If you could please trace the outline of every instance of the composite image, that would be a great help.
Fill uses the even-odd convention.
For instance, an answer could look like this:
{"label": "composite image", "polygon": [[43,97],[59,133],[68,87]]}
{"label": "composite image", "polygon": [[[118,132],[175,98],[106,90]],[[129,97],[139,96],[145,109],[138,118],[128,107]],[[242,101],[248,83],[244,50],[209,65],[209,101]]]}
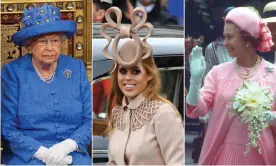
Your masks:
{"label": "composite image", "polygon": [[276,1],[267,0],[90,0],[1,0],[1,144],[0,155],[1,165],[276,165],[276,15]]}

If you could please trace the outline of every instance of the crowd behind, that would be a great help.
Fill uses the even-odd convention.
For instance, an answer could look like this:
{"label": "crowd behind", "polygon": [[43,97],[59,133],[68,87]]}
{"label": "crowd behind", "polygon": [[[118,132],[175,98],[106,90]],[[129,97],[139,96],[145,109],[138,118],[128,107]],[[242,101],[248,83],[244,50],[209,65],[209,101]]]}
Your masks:
{"label": "crowd behind", "polygon": [[132,11],[137,7],[142,7],[146,10],[147,14],[147,22],[149,22],[153,24],[154,25],[177,25],[178,23],[178,18],[175,16],[173,16],[169,13],[168,8],[168,0],[127,0],[123,1],[117,0],[93,0],[93,23],[102,23],[106,22],[105,17],[104,19],[104,14],[107,9],[111,7],[119,7],[122,11],[123,14],[122,19],[122,23],[130,23],[131,15]]}

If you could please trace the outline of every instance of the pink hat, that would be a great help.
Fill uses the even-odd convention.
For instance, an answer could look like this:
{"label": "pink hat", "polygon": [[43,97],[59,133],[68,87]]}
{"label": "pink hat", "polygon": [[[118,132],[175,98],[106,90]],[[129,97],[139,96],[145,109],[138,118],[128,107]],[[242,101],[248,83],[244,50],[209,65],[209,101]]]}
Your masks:
{"label": "pink hat", "polygon": [[270,47],[273,45],[271,33],[269,29],[266,25],[267,23],[255,12],[251,9],[244,7],[239,7],[232,9],[227,15],[224,22],[230,21],[237,25],[240,29],[245,31],[252,35],[252,36],[256,38],[260,38],[261,42],[259,46],[258,50],[265,52],[270,51]]}

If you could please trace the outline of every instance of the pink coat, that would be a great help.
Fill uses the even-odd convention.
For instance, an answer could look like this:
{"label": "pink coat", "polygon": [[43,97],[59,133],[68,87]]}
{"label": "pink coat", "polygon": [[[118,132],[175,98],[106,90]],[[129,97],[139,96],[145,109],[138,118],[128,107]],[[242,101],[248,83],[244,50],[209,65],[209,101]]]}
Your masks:
{"label": "pink coat", "polygon": [[[232,101],[233,96],[235,95],[236,89],[240,87],[243,81],[238,75],[235,69],[235,62],[231,61],[220,65],[215,67],[210,71],[205,79],[203,88],[200,91],[200,100],[197,106],[194,110],[189,110],[188,107],[186,113],[188,117],[193,118],[197,118],[200,116],[205,116],[210,109],[212,109],[212,113],[208,126],[200,157],[199,164],[203,165],[211,165],[217,152],[223,142],[225,137],[234,118],[230,118],[229,113],[229,107]],[[264,162],[269,165],[276,164],[276,145],[275,140],[276,128],[270,126],[261,132],[261,139],[260,143]],[[276,68],[273,64],[274,72],[267,72],[265,67],[271,64],[263,59],[258,67],[257,71],[252,78],[248,80],[253,80],[258,82],[262,85],[270,86],[274,94],[274,99],[276,94]],[[274,106],[273,111],[275,111],[276,102],[274,102]]]}

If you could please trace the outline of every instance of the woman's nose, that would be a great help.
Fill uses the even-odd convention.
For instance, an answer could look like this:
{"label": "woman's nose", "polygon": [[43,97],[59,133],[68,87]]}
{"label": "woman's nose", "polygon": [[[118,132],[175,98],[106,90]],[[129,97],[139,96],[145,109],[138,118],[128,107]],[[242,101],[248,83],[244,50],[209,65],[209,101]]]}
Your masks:
{"label": "woman's nose", "polygon": [[228,41],[224,40],[223,43],[225,47],[229,44]]}
{"label": "woman's nose", "polygon": [[47,50],[52,50],[53,48],[52,43],[48,41],[47,45],[46,46]]}
{"label": "woman's nose", "polygon": [[131,72],[129,70],[126,74],[125,80],[126,79],[131,79],[132,77]]}

